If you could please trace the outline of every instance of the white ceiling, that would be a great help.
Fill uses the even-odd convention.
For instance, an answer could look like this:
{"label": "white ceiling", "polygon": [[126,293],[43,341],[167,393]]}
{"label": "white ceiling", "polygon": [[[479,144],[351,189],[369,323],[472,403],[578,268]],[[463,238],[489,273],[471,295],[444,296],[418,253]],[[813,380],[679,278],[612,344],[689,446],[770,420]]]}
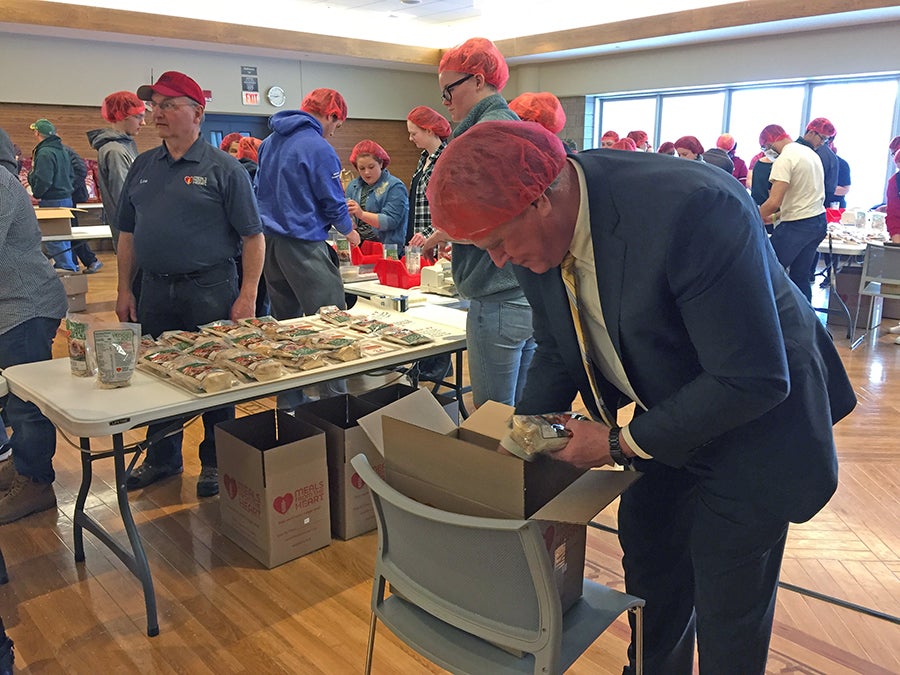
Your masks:
{"label": "white ceiling", "polygon": [[219,21],[431,48],[449,48],[473,36],[483,36],[495,40],[507,39],[698,8],[728,4],[734,0],[630,0],[626,2],[605,2],[599,0],[418,0],[326,0],[256,0],[252,2],[223,2],[219,0],[157,0],[137,6],[134,0],[60,0],[64,3],[145,12],[169,16]]}

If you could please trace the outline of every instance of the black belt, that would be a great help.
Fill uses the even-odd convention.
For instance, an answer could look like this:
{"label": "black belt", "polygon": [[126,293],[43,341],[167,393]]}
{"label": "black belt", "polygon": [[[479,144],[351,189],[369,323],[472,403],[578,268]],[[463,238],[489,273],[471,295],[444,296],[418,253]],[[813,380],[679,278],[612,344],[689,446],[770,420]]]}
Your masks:
{"label": "black belt", "polygon": [[188,280],[199,278],[210,272],[226,266],[233,266],[235,262],[232,257],[222,262],[196,271],[181,273],[161,273],[144,270],[143,274],[151,278],[156,279],[169,281]]}

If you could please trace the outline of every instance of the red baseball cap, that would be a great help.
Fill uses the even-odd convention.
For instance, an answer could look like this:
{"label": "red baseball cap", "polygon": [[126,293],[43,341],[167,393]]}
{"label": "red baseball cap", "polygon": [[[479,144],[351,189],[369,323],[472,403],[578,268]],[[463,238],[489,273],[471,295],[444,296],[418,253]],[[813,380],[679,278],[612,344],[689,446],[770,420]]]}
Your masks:
{"label": "red baseball cap", "polygon": [[202,107],[206,105],[205,97],[201,88],[193,79],[182,73],[175,71],[167,71],[162,74],[154,84],[144,85],[137,89],[136,94],[142,101],[151,101],[153,92],[166,97],[175,97],[182,96],[190,98]]}

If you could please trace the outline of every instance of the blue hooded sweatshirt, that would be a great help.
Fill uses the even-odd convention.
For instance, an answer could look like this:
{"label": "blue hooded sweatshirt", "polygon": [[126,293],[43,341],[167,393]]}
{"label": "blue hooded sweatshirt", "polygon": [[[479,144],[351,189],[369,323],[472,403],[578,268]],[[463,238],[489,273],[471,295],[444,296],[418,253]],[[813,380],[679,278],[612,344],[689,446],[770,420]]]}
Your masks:
{"label": "blue hooded sweatshirt", "polygon": [[328,239],[329,226],[333,225],[344,235],[353,228],[340,179],[341,163],[333,147],[322,136],[322,126],[316,118],[304,111],[282,111],[271,117],[269,124],[274,133],[265,139],[258,150],[259,166],[255,179],[255,186],[264,233],[308,241],[323,241]]}

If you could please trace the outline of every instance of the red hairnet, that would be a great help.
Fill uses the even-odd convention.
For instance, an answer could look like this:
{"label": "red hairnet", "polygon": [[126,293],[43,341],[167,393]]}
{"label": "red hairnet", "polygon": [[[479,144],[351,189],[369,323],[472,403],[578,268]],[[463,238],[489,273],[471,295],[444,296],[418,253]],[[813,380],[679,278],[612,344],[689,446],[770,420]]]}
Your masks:
{"label": "red hairnet", "polygon": [[324,88],[317,88],[308,93],[301,103],[300,110],[327,118],[334,114],[341,121],[347,120],[348,112],[347,104],[340,93],[332,89]]}
{"label": "red hairnet", "polygon": [[417,106],[410,111],[406,120],[419,127],[431,131],[442,140],[446,140],[451,135],[451,126],[445,117],[430,107],[424,106]]}
{"label": "red hairnet", "polygon": [[357,143],[352,150],[350,156],[350,163],[356,166],[358,157],[362,155],[370,155],[381,162],[382,169],[387,168],[390,162],[390,156],[379,144],[369,139],[365,139]]}
{"label": "red hairnet", "polygon": [[140,114],[145,112],[145,105],[143,101],[133,93],[129,91],[118,91],[107,96],[104,100],[101,107],[101,115],[108,122],[113,123],[121,121],[132,115]]}
{"label": "red hairnet", "polygon": [[509,78],[509,70],[504,58],[493,42],[485,38],[471,38],[460,45],[449,50],[442,56],[439,66],[439,73],[444,71],[457,72],[464,74],[481,74],[487,83],[492,85],[499,91],[504,87]]}
{"label": "red hairnet", "polygon": [[734,137],[731,134],[725,133],[718,137],[716,143],[716,147],[727,152],[731,151],[735,148],[736,144]]}
{"label": "red hairnet", "polygon": [[612,130],[608,130],[601,136],[601,140],[611,140],[614,142],[620,139],[618,133]]}
{"label": "red hairnet", "polygon": [[242,137],[239,141],[237,159],[248,159],[254,162],[258,162],[258,149],[262,142],[261,140],[250,136]]}
{"label": "red hairnet", "polygon": [[834,136],[836,133],[835,127],[827,118],[819,117],[810,121],[806,128],[807,132],[812,131],[823,136],[828,137]]}
{"label": "red hairnet", "polygon": [[691,136],[683,136],[675,141],[674,144],[675,148],[684,148],[697,155],[703,154],[704,149],[698,138]]}
{"label": "red hairnet", "polygon": [[889,146],[890,151],[893,153],[900,149],[900,136],[896,136],[890,141]]}
{"label": "red hairnet", "polygon": [[561,172],[566,162],[566,150],[559,138],[538,123],[505,120],[480,122],[451,142],[436,165],[426,191],[431,211],[433,225],[457,239],[475,239],[517,216],[532,202],[542,194]]}
{"label": "red hairnet", "polygon": [[634,143],[636,148],[649,140],[648,134],[641,130],[629,131],[625,138],[631,139]]}
{"label": "red hairnet", "polygon": [[672,142],[667,141],[662,143],[659,147],[657,151],[659,153],[671,155],[677,154],[675,146]]}
{"label": "red hairnet", "polygon": [[636,151],[637,147],[633,139],[626,137],[615,142],[611,147],[611,149],[627,151]]}
{"label": "red hairnet", "polygon": [[547,92],[534,93],[530,92],[525,92],[509,102],[509,106],[522,120],[537,122],[553,133],[558,133],[564,128],[566,121],[566,115],[558,98],[551,93]]}
{"label": "red hairnet", "polygon": [[235,142],[239,142],[241,138],[243,138],[242,134],[236,132],[232,132],[224,136],[222,141],[220,144],[220,149],[226,152],[229,152],[231,145]]}
{"label": "red hairnet", "polygon": [[761,147],[765,147],[769,143],[774,143],[780,140],[790,137],[780,125],[774,124],[769,124],[761,132],[759,138],[759,143]]}

